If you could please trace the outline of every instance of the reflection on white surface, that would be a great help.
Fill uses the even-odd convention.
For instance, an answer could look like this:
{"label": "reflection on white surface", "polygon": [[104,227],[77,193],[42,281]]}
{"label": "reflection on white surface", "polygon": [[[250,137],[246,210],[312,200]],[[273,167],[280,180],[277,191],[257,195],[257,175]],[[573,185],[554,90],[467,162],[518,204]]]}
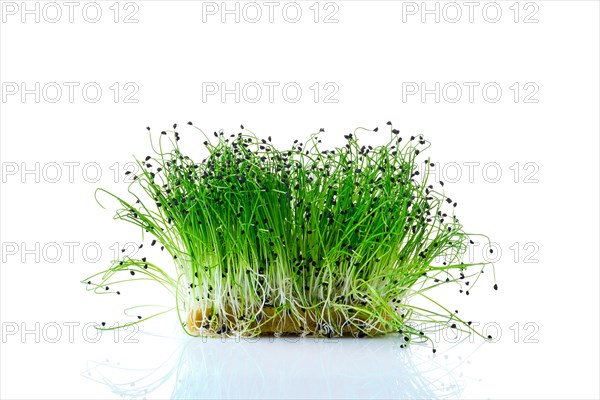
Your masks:
{"label": "reflection on white surface", "polygon": [[[173,398],[408,398],[458,398],[462,390],[461,374],[457,370],[464,361],[448,363],[448,358],[440,354],[433,356],[429,346],[414,345],[407,349],[400,348],[401,341],[394,334],[386,337],[366,339],[263,338],[257,339],[235,340],[188,338],[177,344],[174,351],[161,362],[149,366],[145,357],[136,358],[128,355],[118,362],[89,362],[89,368],[83,375],[104,385],[115,395],[133,398],[153,398],[166,396]],[[135,346],[136,351],[152,352],[155,347],[145,340],[143,345]]]}

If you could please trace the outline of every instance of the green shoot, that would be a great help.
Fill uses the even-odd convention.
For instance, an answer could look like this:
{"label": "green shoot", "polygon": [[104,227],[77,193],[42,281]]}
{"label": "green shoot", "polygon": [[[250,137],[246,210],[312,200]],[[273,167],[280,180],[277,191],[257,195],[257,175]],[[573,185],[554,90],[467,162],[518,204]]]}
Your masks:
{"label": "green shoot", "polygon": [[[431,144],[421,136],[404,138],[389,124],[389,142],[375,147],[360,144],[358,136],[379,131],[360,128],[345,136],[345,146],[332,149],[321,149],[319,137],[324,130],[313,133],[306,142],[294,141],[287,150],[276,150],[270,138],[262,139],[246,129],[233,136],[216,131],[211,139],[198,129],[206,138],[207,158],[198,162],[184,155],[179,146],[180,135],[176,130],[164,131],[155,139],[150,135],[154,155],[137,161],[142,172],[135,176],[126,198],[98,188],[98,193],[108,194],[121,205],[114,218],[136,225],[152,237],[151,246],[159,246],[173,257],[174,271],[147,260],[127,257],[114,261],[110,268],[84,280],[89,289],[101,293],[115,293],[108,288],[128,279],[155,281],[173,294],[181,325],[190,335],[219,334],[250,336],[262,334],[287,334],[360,337],[399,332],[406,342],[432,340],[417,325],[423,323],[471,331],[470,325],[431,297],[436,286],[451,285],[463,289],[465,280],[471,281],[466,294],[475,286],[487,262],[463,262],[472,235],[467,234],[454,214],[456,203],[446,195],[442,182],[430,182],[431,160],[422,154]],[[416,296],[432,305],[426,308],[412,304]]]}

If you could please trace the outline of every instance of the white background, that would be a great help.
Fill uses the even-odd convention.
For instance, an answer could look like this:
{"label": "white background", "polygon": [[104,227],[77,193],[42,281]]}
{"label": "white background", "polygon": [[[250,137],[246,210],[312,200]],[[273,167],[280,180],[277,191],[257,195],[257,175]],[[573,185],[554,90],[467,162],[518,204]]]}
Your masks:
{"label": "white background", "polygon": [[[284,20],[281,2],[269,23],[268,8],[261,1],[262,19],[253,24],[254,10],[240,17],[202,14],[214,6],[193,1],[96,2],[103,13],[95,24],[94,5],[78,2],[70,23],[68,6],[57,2],[63,18],[52,24],[57,9],[44,2],[26,2],[37,14],[24,14],[21,2],[3,2],[0,35],[0,79],[3,85],[0,117],[2,174],[1,219],[2,261],[0,283],[2,333],[0,383],[1,398],[234,397],[388,398],[392,397],[509,398],[598,398],[599,352],[598,166],[599,134],[599,5],[596,1],[479,2],[470,22],[466,4],[437,2],[440,17],[421,15],[422,2],[342,1],[316,6],[320,11],[316,24],[313,2],[298,2],[303,14],[295,24]],[[125,164],[148,153],[146,125],[156,134],[176,122],[183,126],[189,120],[209,132],[220,129],[236,134],[241,124],[282,147],[323,127],[325,143],[336,144],[357,126],[378,127],[382,136],[362,137],[373,144],[385,138],[385,122],[391,119],[403,135],[422,134],[434,144],[428,154],[443,165],[448,194],[460,203],[457,212],[468,231],[487,233],[498,246],[496,270],[500,291],[493,292],[491,276],[468,297],[444,293],[440,299],[499,338],[492,344],[473,337],[455,346],[450,337],[439,339],[435,357],[427,346],[401,349],[395,335],[374,340],[204,342],[184,337],[172,312],[130,335],[105,334],[95,343],[93,329],[83,329],[87,323],[127,321],[121,310],[146,298],[167,306],[173,300],[142,284],[119,297],[88,294],[78,281],[106,267],[123,243],[141,240],[138,231],[112,219],[113,203],[105,202],[106,211],[96,204],[92,193],[99,186],[123,193]],[[235,101],[234,96],[206,95],[206,84],[225,82],[229,89],[255,83],[263,87],[262,99],[252,104],[253,91]],[[199,136],[186,126],[179,129],[183,148],[200,157]],[[301,86],[303,95],[295,104],[283,97],[281,89],[288,82]],[[405,92],[423,82],[429,90],[440,84],[440,99]],[[103,90],[97,103],[83,97],[82,87],[90,82]],[[497,102],[483,96],[482,88],[486,83],[503,91]],[[264,81],[279,84],[271,103]],[[325,102],[326,84],[339,89],[330,102]],[[462,97],[453,103],[455,86],[463,88]],[[56,85],[62,87],[62,97],[54,103]],[[73,102],[64,82],[73,82]],[[465,81],[475,86],[471,102]],[[316,103],[313,89],[315,81],[321,89]],[[463,17],[451,23],[458,5]],[[337,22],[323,22],[332,11]],[[93,248],[103,250],[95,263]],[[22,96],[23,85],[34,92]]]}

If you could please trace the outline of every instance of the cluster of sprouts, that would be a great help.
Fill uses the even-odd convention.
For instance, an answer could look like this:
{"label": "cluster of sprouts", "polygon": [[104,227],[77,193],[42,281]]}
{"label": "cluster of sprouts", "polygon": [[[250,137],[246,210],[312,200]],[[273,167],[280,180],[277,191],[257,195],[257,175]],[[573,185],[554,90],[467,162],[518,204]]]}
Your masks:
{"label": "cluster of sprouts", "polygon": [[[173,294],[181,326],[191,335],[234,335],[285,334],[362,337],[399,332],[405,342],[431,340],[418,324],[425,323],[472,332],[470,321],[464,321],[430,296],[430,290],[441,285],[453,285],[465,295],[475,286],[487,262],[462,262],[474,235],[466,233],[454,213],[457,203],[446,195],[443,182],[430,182],[431,160],[422,154],[431,144],[421,136],[403,137],[388,121],[389,142],[375,147],[360,144],[358,135],[373,135],[379,130],[359,128],[345,136],[345,146],[329,149],[320,148],[323,128],[304,141],[294,140],[286,151],[273,147],[271,137],[260,138],[242,126],[238,134],[215,132],[211,138],[202,131],[209,156],[199,163],[180,152],[178,125],[150,139],[155,153],[137,161],[141,172],[135,175],[126,199],[99,188],[121,204],[115,218],[139,226],[151,245],[171,254],[174,266],[158,266],[146,257],[116,259],[108,269],[83,280],[90,291],[118,293],[112,283],[141,277],[158,282]],[[432,307],[411,304],[416,295],[427,301]],[[150,318],[139,316],[127,325]]]}

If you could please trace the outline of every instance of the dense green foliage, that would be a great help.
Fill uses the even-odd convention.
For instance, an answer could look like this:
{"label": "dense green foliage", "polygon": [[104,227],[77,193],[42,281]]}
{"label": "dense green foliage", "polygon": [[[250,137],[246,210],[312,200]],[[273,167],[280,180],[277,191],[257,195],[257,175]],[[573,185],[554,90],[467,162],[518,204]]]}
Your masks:
{"label": "dense green foliage", "polygon": [[[164,246],[174,259],[174,273],[145,259],[117,259],[109,269],[84,280],[90,289],[104,293],[115,279],[122,280],[124,274],[156,280],[173,293],[182,325],[192,334],[225,333],[247,335],[259,334],[267,320],[285,330],[287,320],[294,321],[296,333],[335,336],[347,333],[359,336],[401,331],[407,340],[427,340],[427,335],[414,325],[424,321],[471,331],[470,325],[429,297],[429,289],[444,284],[473,287],[486,263],[462,263],[470,238],[454,214],[456,203],[445,195],[442,182],[430,182],[431,161],[422,154],[430,145],[422,136],[404,138],[388,123],[390,139],[386,145],[374,147],[360,144],[357,136],[378,131],[360,128],[345,137],[345,146],[332,149],[321,149],[319,137],[324,131],[313,133],[306,142],[295,141],[287,150],[276,150],[270,138],[261,139],[246,129],[237,134],[214,133],[215,138],[204,142],[210,155],[200,163],[182,154],[179,145],[180,134],[175,130],[163,133],[153,143],[156,154],[138,161],[142,172],[135,177],[132,186],[143,189],[143,197],[130,188],[131,201],[99,189],[117,199],[122,206],[115,218],[137,225],[156,239],[150,245]],[[410,304],[409,299],[419,295],[432,305],[430,310]]]}

